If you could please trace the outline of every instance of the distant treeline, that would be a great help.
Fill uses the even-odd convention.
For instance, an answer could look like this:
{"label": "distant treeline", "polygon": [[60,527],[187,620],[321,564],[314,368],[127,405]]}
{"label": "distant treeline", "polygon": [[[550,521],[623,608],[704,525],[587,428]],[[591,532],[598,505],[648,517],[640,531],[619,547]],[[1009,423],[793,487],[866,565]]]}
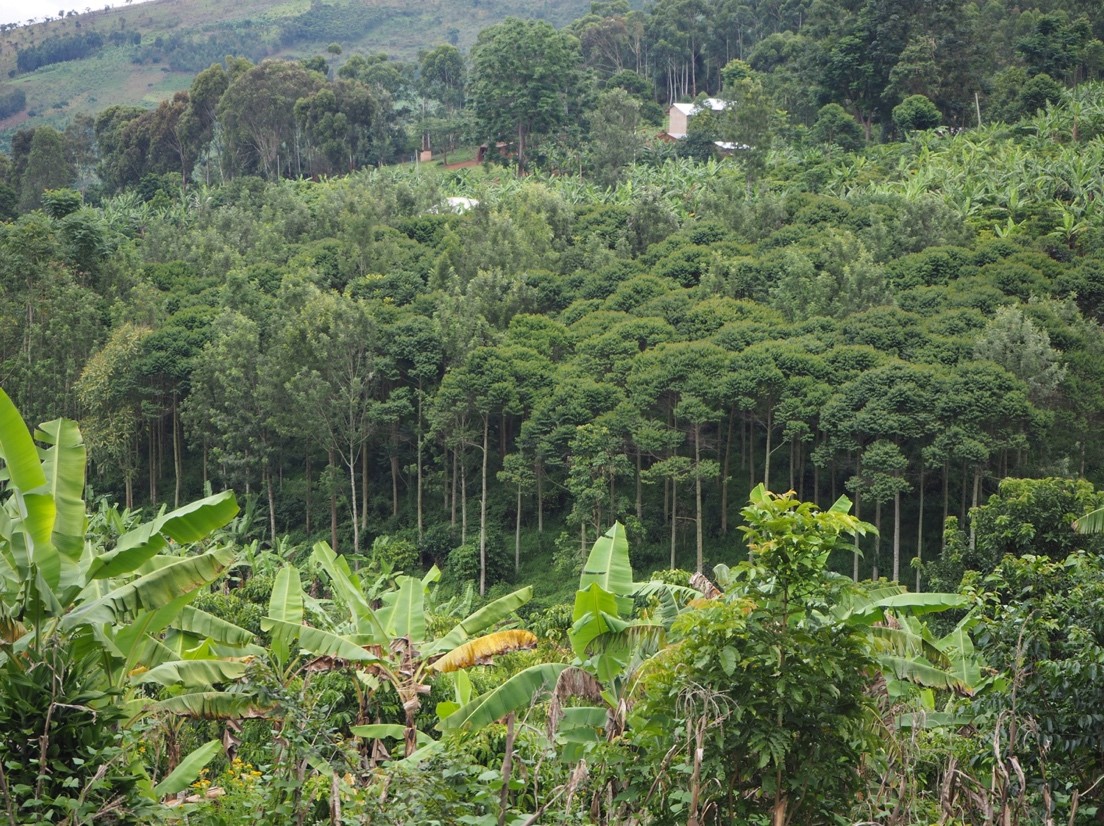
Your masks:
{"label": "distant treeline", "polygon": [[146,43],[134,53],[133,62],[143,64],[162,63],[174,71],[197,73],[230,54],[256,62],[282,47],[292,47],[302,43],[336,41],[362,37],[400,11],[354,6],[321,5],[272,27],[259,24],[249,19],[221,27],[217,32],[176,33],[168,37],[158,37]]}
{"label": "distant treeline", "polygon": [[0,88],[0,119],[4,119],[21,111],[26,107],[26,97],[25,93],[22,89],[12,88]]}
{"label": "distant treeline", "polygon": [[174,71],[197,73],[212,64],[220,62],[229,54],[245,57],[256,62],[271,53],[269,43],[253,25],[252,21],[245,21],[241,24],[227,27],[224,31],[211,34],[199,33],[174,34],[168,37],[158,37],[135,52],[132,62],[141,64],[152,63],[162,63]]}
{"label": "distant treeline", "polygon": [[89,57],[104,47],[104,38],[101,34],[94,32],[50,38],[39,45],[20,49],[17,56],[17,67],[20,72],[30,72],[47,65]]}
{"label": "distant treeline", "polygon": [[314,5],[310,10],[287,20],[280,25],[280,40],[285,47],[308,41],[329,41],[346,40],[363,36],[398,12],[392,9],[375,8],[359,5],[338,6]]}

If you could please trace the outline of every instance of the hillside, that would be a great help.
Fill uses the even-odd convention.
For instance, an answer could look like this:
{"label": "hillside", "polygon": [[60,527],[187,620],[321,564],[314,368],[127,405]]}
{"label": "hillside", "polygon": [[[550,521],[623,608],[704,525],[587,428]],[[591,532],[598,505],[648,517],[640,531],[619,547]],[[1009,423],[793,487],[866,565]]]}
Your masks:
{"label": "hillside", "polygon": [[[335,42],[343,53],[331,62],[335,70],[353,53],[384,53],[397,58],[414,58],[419,50],[449,41],[467,49],[481,29],[511,15],[545,19],[560,27],[583,13],[587,5],[583,0],[549,0],[520,9],[508,0],[471,0],[465,4],[432,0],[414,6],[394,0],[322,3],[305,0],[244,0],[230,4],[211,0],[157,0],[134,7],[89,12],[4,31],[0,44],[0,93],[23,91],[26,101],[25,109],[0,120],[0,148],[8,149],[14,130],[46,124],[62,128],[75,113],[94,114],[116,104],[151,106],[188,87],[196,72],[232,53],[256,60],[266,57],[296,57],[322,53]],[[40,54],[46,44],[71,41],[97,34],[103,43],[84,58],[52,63],[30,71],[19,71],[20,55]]]}

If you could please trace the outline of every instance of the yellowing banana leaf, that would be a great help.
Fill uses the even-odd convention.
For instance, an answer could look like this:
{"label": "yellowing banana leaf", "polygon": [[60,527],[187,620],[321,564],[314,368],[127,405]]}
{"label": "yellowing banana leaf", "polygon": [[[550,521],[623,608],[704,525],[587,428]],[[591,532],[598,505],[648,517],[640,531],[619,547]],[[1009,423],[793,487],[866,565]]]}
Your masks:
{"label": "yellowing banana leaf", "polygon": [[429,668],[442,674],[467,668],[477,664],[488,663],[496,656],[507,652],[536,647],[537,637],[529,631],[515,629],[496,632],[472,640],[457,647],[434,662]]}
{"label": "yellowing banana leaf", "polygon": [[468,640],[475,635],[507,618],[532,598],[532,586],[527,586],[490,602],[471,614],[444,636],[423,646],[423,655],[430,656],[437,653],[450,651]]}

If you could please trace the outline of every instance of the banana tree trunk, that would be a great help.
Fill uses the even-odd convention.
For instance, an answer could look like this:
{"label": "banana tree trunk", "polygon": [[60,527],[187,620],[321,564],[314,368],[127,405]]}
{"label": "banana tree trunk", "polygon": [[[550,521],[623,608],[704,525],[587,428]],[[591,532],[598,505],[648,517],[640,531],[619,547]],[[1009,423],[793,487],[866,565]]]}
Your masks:
{"label": "banana tree trunk", "polygon": [[676,569],[677,508],[677,481],[673,476],[671,482],[670,535],[670,569]]}
{"label": "banana tree trunk", "polygon": [[[918,487],[919,486],[917,545],[916,557],[918,562],[922,562],[923,558],[924,516],[924,507],[925,503],[924,492],[924,468],[921,463]],[[916,574],[915,592],[920,592],[921,588],[921,574],[920,567],[917,567]]]}
{"label": "banana tree trunk", "polygon": [[183,476],[179,421],[178,393],[174,388],[172,407],[173,447],[174,469],[174,508],[180,508],[181,489]]}
{"label": "banana tree trunk", "polygon": [[513,763],[513,756],[516,733],[515,728],[515,713],[511,712],[506,718],[507,732],[502,769],[502,786],[500,792],[500,808],[497,822],[499,826],[505,826],[509,804],[509,794]]}

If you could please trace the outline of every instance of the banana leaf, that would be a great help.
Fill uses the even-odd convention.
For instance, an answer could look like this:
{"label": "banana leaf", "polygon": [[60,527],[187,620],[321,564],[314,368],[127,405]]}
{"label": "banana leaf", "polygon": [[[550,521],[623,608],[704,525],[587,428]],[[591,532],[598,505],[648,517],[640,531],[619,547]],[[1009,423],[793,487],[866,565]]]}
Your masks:
{"label": "banana leaf", "polygon": [[531,704],[540,692],[554,688],[559,675],[569,665],[562,663],[542,663],[519,671],[497,687],[462,706],[439,723],[439,728],[444,731],[454,731],[462,728],[478,729]]}
{"label": "banana leaf", "polygon": [[188,788],[199,776],[202,770],[222,748],[221,740],[215,739],[208,742],[189,753],[172,772],[154,787],[154,793],[159,798],[174,795]]}
{"label": "banana leaf", "polygon": [[99,598],[80,605],[61,620],[62,630],[70,630],[81,624],[116,623],[129,619],[142,610],[155,610],[171,602],[182,594],[208,584],[219,577],[237,554],[233,548],[219,548],[199,556],[182,558],[111,591]]}

